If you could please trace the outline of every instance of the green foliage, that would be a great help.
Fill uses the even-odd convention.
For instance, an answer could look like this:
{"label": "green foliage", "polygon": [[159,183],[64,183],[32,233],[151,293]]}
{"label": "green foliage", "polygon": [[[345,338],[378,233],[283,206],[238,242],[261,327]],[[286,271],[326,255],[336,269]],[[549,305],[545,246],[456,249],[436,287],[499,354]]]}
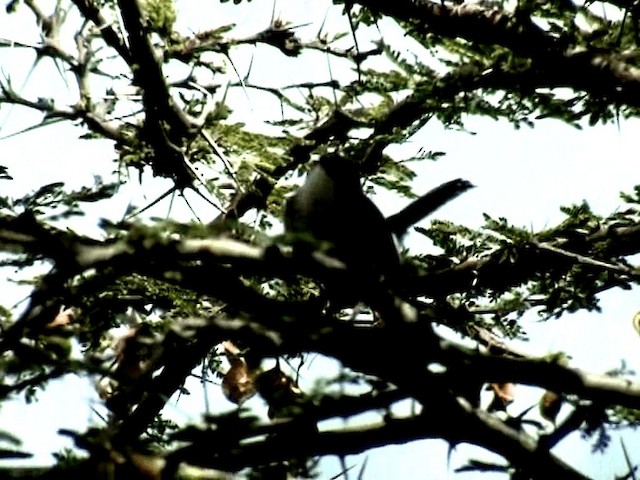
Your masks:
{"label": "green foliage", "polygon": [[175,23],[177,18],[177,14],[175,9],[174,0],[144,0],[143,5],[143,11],[147,18],[148,24],[151,30],[156,32],[164,37],[168,36],[173,32]]}
{"label": "green foliage", "polygon": [[85,186],[76,191],[66,191],[64,182],[57,182],[42,186],[37,191],[15,199],[7,199],[4,208],[17,213],[27,213],[31,215],[38,216],[47,214],[52,221],[65,219],[74,216],[84,216],[84,203],[92,203],[110,199],[118,190],[121,182],[104,182],[102,178],[94,177],[94,186]]}
{"label": "green foliage", "polygon": [[170,325],[170,318],[196,315],[201,313],[201,308],[198,297],[191,291],[179,288],[174,285],[151,278],[138,275],[132,275],[115,279],[112,284],[102,282],[99,277],[86,279],[84,285],[78,285],[77,289],[81,291],[87,288],[96,289],[101,282],[102,284],[98,294],[92,295],[86,294],[79,298],[78,306],[83,313],[82,319],[83,323],[78,339],[90,349],[96,348],[100,345],[106,331],[112,328],[127,324],[130,320],[129,313],[131,308],[139,316],[143,317],[152,313],[159,316],[159,321],[154,322],[155,328],[166,331],[165,325]]}
{"label": "green foliage", "polygon": [[624,407],[616,406],[612,408],[612,409],[609,415],[609,421],[614,425],[621,427],[632,427],[636,430],[640,425],[640,410],[636,409],[622,408]]}
{"label": "green foliage", "polygon": [[[636,204],[640,204],[640,185],[635,185],[633,193],[629,193],[621,192],[621,198],[627,203]],[[628,213],[630,212],[625,212]]]}
{"label": "green foliage", "polygon": [[[417,230],[435,249],[427,256],[404,251],[400,274],[361,280],[317,254],[309,259],[295,251],[286,235],[275,237],[286,199],[320,156],[334,153],[359,165],[368,196],[385,190],[414,200],[415,162],[442,160],[446,153],[419,144],[414,155],[395,147],[414,141],[430,121],[463,132],[470,116],[505,120],[518,129],[550,117],[577,128],[639,116],[636,12],[609,17],[590,4],[529,0],[518,2],[336,2],[345,17],[336,27],[317,19],[315,36],[288,18],[266,18],[262,30],[241,37],[232,23],[221,26],[216,16],[203,31],[176,33],[179,11],[173,0],[141,1],[143,33],[134,31],[115,0],[91,2],[58,2],[52,11],[41,12],[34,2],[9,2],[5,8],[15,16],[25,10],[37,19],[36,60],[47,57],[56,62],[74,100],[47,91],[34,99],[15,88],[8,71],[0,85],[0,102],[34,110],[43,115],[41,126],[64,120],[79,122],[85,130],[81,138],[112,140],[118,177],[100,178],[73,191],[56,177],[30,193],[0,197],[0,265],[24,272],[35,266],[40,270],[19,282],[34,289],[23,311],[0,305],[2,399],[16,393],[32,403],[50,379],[73,371],[110,384],[101,392],[109,411],[104,426],[73,438],[108,472],[131,462],[139,439],[161,464],[209,463],[256,478],[314,475],[316,463],[312,450],[296,456],[287,449],[316,446],[316,421],[380,412],[387,437],[364,431],[360,445],[346,445],[336,453],[366,450],[387,442],[439,436],[455,443],[477,430],[456,431],[466,399],[471,407],[463,413],[480,429],[487,417],[501,428],[484,430],[488,437],[508,430],[492,447],[518,465],[503,468],[519,472],[530,465],[522,419],[507,415],[507,421],[473,403],[484,385],[504,377],[517,383],[519,372],[503,360],[517,360],[527,367],[558,367],[558,373],[572,374],[562,353],[528,362],[520,354],[477,337],[484,329],[506,340],[528,338],[521,319],[532,314],[543,320],[579,311],[599,311],[600,292],[637,285],[639,274],[630,257],[638,252],[640,187],[620,195],[629,207],[605,217],[595,213],[587,202],[560,208],[565,217],[559,225],[537,232],[485,213],[483,226],[476,229],[441,219]],[[244,367],[239,383],[265,379],[260,360],[276,357],[300,366],[292,376],[276,375],[271,394],[260,391],[272,418],[260,419],[245,407],[205,418],[205,428],[179,426],[160,414],[161,407],[175,391],[188,396],[185,380],[197,364],[209,389],[230,383],[226,364]],[[197,190],[218,206],[205,210],[202,222],[149,217],[144,206],[130,207],[125,221],[110,211],[100,239],[76,235],[69,220],[96,212],[94,203],[122,197],[133,172],[173,180],[176,191]],[[637,427],[638,412],[629,406],[595,402],[591,397],[607,398],[611,391],[569,383],[558,395],[584,416],[574,429],[594,439],[594,449],[601,451],[611,445],[610,427]],[[297,378],[316,353],[336,358],[350,367],[302,392]],[[489,354],[451,347],[431,336],[430,323],[448,326],[465,339],[483,344]],[[412,419],[409,437],[396,432],[390,405],[406,399],[421,405],[424,412]],[[253,58],[273,62],[269,69],[288,69],[279,85],[255,75]],[[330,289],[335,275],[346,299],[352,289],[367,305],[343,306]],[[73,451],[56,454],[59,466],[73,470],[87,464]],[[62,305],[78,309],[69,325],[50,327]],[[393,324],[401,306],[420,320]],[[525,382],[560,386],[533,370]],[[248,101],[263,121],[242,117]],[[222,342],[234,342],[240,353],[215,349]],[[547,459],[559,462],[538,446],[534,463]],[[403,34],[381,38],[390,23]],[[73,13],[84,21],[66,24],[67,10]],[[0,165],[0,180],[12,180],[7,167]],[[123,338],[112,338],[117,327],[129,327]],[[299,84],[296,68],[311,70]],[[429,371],[432,364],[444,368],[445,376]],[[173,474],[145,471],[154,478]],[[200,8],[183,1],[179,8]]]}
{"label": "green foliage", "polygon": [[77,451],[69,448],[64,448],[58,452],[54,452],[53,456],[58,466],[63,469],[71,468],[80,464],[83,459],[83,457],[79,455]]}
{"label": "green foliage", "polygon": [[179,426],[173,421],[158,416],[152,422],[147,430],[145,440],[157,450],[161,449],[168,446],[172,443],[170,439],[173,433],[179,430]]}

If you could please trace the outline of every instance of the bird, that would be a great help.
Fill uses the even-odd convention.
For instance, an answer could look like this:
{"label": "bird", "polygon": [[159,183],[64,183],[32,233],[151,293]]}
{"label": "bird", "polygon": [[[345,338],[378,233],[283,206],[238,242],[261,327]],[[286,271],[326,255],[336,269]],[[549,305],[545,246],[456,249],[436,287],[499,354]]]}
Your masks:
{"label": "bird", "polygon": [[400,264],[399,254],[393,237],[381,212],[362,190],[360,174],[357,165],[336,155],[324,155],[310,170],[303,185],[286,202],[284,216],[285,232],[297,236],[297,240],[313,243],[327,254],[341,261],[349,268],[383,274],[393,272]]}
{"label": "bird", "polygon": [[318,246],[328,254],[345,263],[347,267],[354,268],[363,272],[372,272],[390,278],[399,272],[400,259],[395,238],[401,238],[409,227],[473,186],[470,182],[460,179],[449,181],[431,190],[392,216],[385,218],[376,205],[365,194],[362,189],[360,172],[356,164],[336,154],[330,154],[322,157],[310,170],[304,183],[285,204],[284,218],[285,232],[297,236],[299,240]]}

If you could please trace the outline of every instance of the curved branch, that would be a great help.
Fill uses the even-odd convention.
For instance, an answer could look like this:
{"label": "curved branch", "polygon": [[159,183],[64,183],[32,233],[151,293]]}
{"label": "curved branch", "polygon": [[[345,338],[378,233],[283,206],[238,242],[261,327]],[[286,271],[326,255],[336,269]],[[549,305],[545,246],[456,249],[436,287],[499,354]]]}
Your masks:
{"label": "curved branch", "polygon": [[[320,255],[305,262],[274,249],[255,247],[230,239],[189,239],[167,243],[161,239],[137,239],[134,244],[126,239],[104,244],[53,229],[45,235],[48,240],[38,239],[39,234],[47,231],[28,222],[0,216],[0,243],[6,248],[13,245],[47,254],[61,262],[60,271],[77,272],[88,269],[108,269],[123,275],[135,272],[173,282],[185,288],[229,302],[238,310],[257,318],[260,323],[285,335],[294,335],[299,349],[319,351],[353,364],[357,369],[380,375],[383,379],[388,373],[410,384],[410,377],[401,377],[403,369],[388,358],[395,358],[410,365],[424,365],[439,358],[454,366],[463,366],[484,382],[514,381],[539,385],[555,391],[564,391],[603,402],[635,407],[640,396],[640,387],[622,380],[590,375],[545,362],[484,355],[455,348],[450,344],[438,345],[430,328],[430,321],[443,321],[443,316],[460,315],[456,310],[398,304],[399,300],[391,295],[385,299],[375,299],[387,308],[414,311],[405,321],[380,329],[355,329],[349,324],[328,321],[320,312],[320,305],[313,302],[300,303],[280,301],[266,297],[244,284],[240,276],[253,275],[280,277],[296,273],[322,279],[350,274],[343,265]],[[323,341],[318,340],[316,328],[320,325],[331,326]],[[168,279],[164,273],[168,270],[181,273],[174,279]],[[305,321],[287,323],[286,318],[299,318]],[[378,297],[384,296],[381,290],[375,292]],[[210,278],[209,282],[202,282],[201,278]]]}
{"label": "curved branch", "polygon": [[[538,274],[550,271],[569,271],[573,265],[581,265],[596,272],[604,271],[625,278],[636,279],[640,277],[640,269],[616,264],[611,260],[640,253],[640,224],[617,225],[612,224],[602,226],[597,232],[570,240],[563,238],[563,234],[559,231],[557,241],[549,240],[549,234],[544,234],[545,241],[541,242],[536,238],[542,235],[535,235],[531,241],[518,247],[516,260],[510,261],[502,261],[502,249],[481,257],[470,257],[458,265],[447,269],[411,278],[404,287],[405,291],[414,295],[424,294],[443,295],[469,290],[473,284],[477,288],[501,291],[510,287],[520,285],[523,281],[532,279]],[[608,260],[603,262],[600,258]]]}
{"label": "curved branch", "polygon": [[121,37],[106,20],[98,8],[92,0],[72,0],[76,7],[83,16],[91,21],[97,28],[107,45],[113,48],[128,65],[132,67],[133,60],[130,52]]}
{"label": "curved branch", "polygon": [[[301,271],[300,262],[285,255],[226,239],[188,240],[169,243],[147,239],[133,243],[124,240],[106,245],[76,239],[70,233],[64,239],[64,248],[72,254],[66,259],[80,269],[106,267],[123,275],[134,272],[172,282],[196,292],[229,301],[235,310],[247,315],[232,322],[208,321],[194,338],[198,339],[178,355],[170,354],[172,359],[147,390],[147,395],[134,412],[119,428],[118,439],[131,439],[143,431],[203,355],[232,330],[246,334],[248,326],[259,337],[270,338],[267,352],[315,351],[337,359],[350,368],[375,376],[397,386],[400,392],[419,401],[423,405],[425,422],[414,421],[416,430],[396,429],[393,423],[372,431],[360,441],[351,436],[328,435],[333,441],[327,446],[315,445],[312,453],[328,453],[324,448],[336,448],[337,438],[348,439],[353,448],[370,448],[376,435],[385,443],[437,436],[455,441],[466,441],[490,448],[536,476],[563,471],[562,478],[582,478],[528,438],[511,429],[495,418],[474,409],[455,397],[459,382],[481,385],[490,382],[509,381],[536,385],[556,391],[575,394],[605,406],[614,404],[635,407],[640,397],[640,385],[622,380],[587,374],[547,362],[494,356],[463,349],[445,342],[438,342],[429,323],[452,312],[418,311],[414,322],[389,324],[384,328],[354,328],[351,324],[322,315],[320,304],[296,304],[267,298],[243,283],[239,275],[259,272],[270,275]],[[0,239],[29,248],[45,248],[35,238],[34,227],[16,222],[2,222],[0,216]],[[317,263],[305,267],[316,274],[346,272],[342,266]],[[430,373],[426,367],[433,362],[446,366],[446,375]],[[3,340],[15,333],[16,325],[5,332]],[[273,453],[270,449],[266,453],[252,452],[254,458]],[[276,334],[277,341],[270,337],[266,329]],[[174,273],[169,280],[165,274],[168,269]],[[13,232],[7,231],[7,223],[13,227]]]}
{"label": "curved branch", "polygon": [[305,436],[305,441],[293,441],[289,435],[277,435],[282,426],[271,428],[277,433],[266,440],[246,444],[220,455],[212,454],[211,450],[201,446],[215,444],[218,437],[217,432],[204,432],[199,436],[197,444],[183,448],[169,455],[171,463],[185,462],[230,471],[237,471],[249,465],[259,466],[291,458],[337,454],[344,455],[357,454],[373,448],[396,444],[404,444],[416,440],[434,438],[445,438],[451,441],[463,441],[477,444],[503,455],[536,479],[549,477],[584,480],[588,478],[546,451],[537,450],[537,445],[524,435],[512,430],[493,417],[474,410],[467,405],[459,403],[417,416],[401,419],[388,419],[382,423],[332,430]]}
{"label": "curved branch", "polygon": [[544,30],[535,24],[527,14],[517,11],[513,13],[472,3],[454,4],[439,3],[427,0],[405,0],[384,3],[362,0],[357,2],[373,11],[387,15],[401,21],[417,32],[428,34],[432,33],[447,38],[462,38],[475,44],[498,45],[508,48],[516,54],[532,60],[532,64],[523,71],[505,72],[501,67],[484,72],[475,72],[462,84],[458,86],[459,92],[482,88],[531,91],[536,88],[547,87],[568,87],[597,96],[607,95],[619,105],[640,106],[640,69],[626,62],[623,55],[609,54],[597,49],[571,49],[567,40]]}
{"label": "curved branch", "polygon": [[532,22],[530,18],[473,3],[449,4],[427,0],[404,0],[382,3],[369,0],[362,0],[355,2],[362,5],[374,12],[381,13],[401,21],[419,31],[432,33],[451,38],[463,38],[474,43],[504,46],[515,52],[528,57],[539,57],[564,51],[565,46],[562,40],[554,37]]}

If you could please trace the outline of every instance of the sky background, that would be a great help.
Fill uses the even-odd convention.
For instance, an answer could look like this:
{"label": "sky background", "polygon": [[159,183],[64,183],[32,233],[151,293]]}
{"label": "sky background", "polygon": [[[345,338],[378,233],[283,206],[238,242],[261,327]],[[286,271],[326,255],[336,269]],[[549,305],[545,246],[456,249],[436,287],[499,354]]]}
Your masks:
{"label": "sky background", "polygon": [[[564,218],[558,207],[587,200],[596,213],[606,215],[624,207],[618,192],[629,191],[638,183],[637,146],[638,120],[578,130],[551,119],[538,122],[535,128],[514,129],[505,122],[470,117],[465,125],[471,133],[448,131],[433,122],[394,153],[408,155],[423,149],[446,152],[447,156],[437,162],[425,162],[416,169],[419,174],[413,186],[419,194],[443,182],[461,176],[477,186],[433,215],[472,227],[483,224],[483,212],[535,230],[554,226]],[[640,371],[640,339],[631,326],[631,318],[640,307],[637,288],[631,291],[608,291],[601,296],[602,313],[581,312],[543,323],[533,316],[524,320],[531,341],[517,345],[537,356],[560,350],[571,353],[571,365],[598,374],[619,367],[622,358],[630,369]],[[111,142],[77,140],[82,131],[68,125],[58,125],[1,140],[2,164],[8,167],[14,181],[0,183],[2,195],[21,195],[46,183],[64,181],[71,188],[93,183],[93,175],[108,176],[114,168]],[[0,406],[0,430],[8,430],[24,440],[23,449],[36,453],[33,464],[51,463],[50,453],[69,443],[55,433],[61,427],[82,430],[88,422],[100,422],[91,408],[98,407],[95,391],[86,378],[69,377],[60,382],[52,382],[36,406],[25,406],[20,398]],[[469,478],[473,475],[453,475],[451,467],[459,466],[469,454],[479,456],[477,448],[458,446],[447,466],[447,445],[440,440],[416,442],[369,453],[365,479],[398,478],[423,478],[426,470],[433,479]],[[180,2],[179,7],[184,19],[181,27],[195,32],[234,20],[238,25],[237,37],[254,33],[257,27],[267,27],[271,16],[272,2],[254,2],[236,7],[210,2]],[[314,58],[303,71],[288,69],[289,59],[247,46],[232,58],[241,75],[252,61],[252,79],[276,86],[328,75],[326,57]],[[606,455],[592,455],[588,445],[575,434],[556,447],[557,453],[595,478],[610,478],[626,470],[619,445],[616,441]],[[142,189],[134,177],[117,199],[73,227],[98,237],[95,220],[102,215],[116,220],[122,217],[128,204],[144,205],[165,191],[170,184],[145,177]],[[328,10],[323,2],[305,1],[289,2],[279,1],[275,9],[297,24],[314,23],[302,31],[315,33]],[[257,123],[273,113],[274,104],[266,97],[250,90],[234,92],[237,116]],[[189,387],[195,394],[170,402],[166,414],[179,421],[197,421],[204,410],[203,390],[194,379]],[[48,90],[65,99],[66,87],[47,60],[36,69],[23,91],[36,97]],[[0,38],[36,42],[29,15],[9,18],[3,11],[0,15]],[[14,86],[21,85],[32,60],[24,51],[1,49],[0,70],[11,74]],[[0,137],[39,121],[41,115],[3,106],[0,110]],[[22,308],[25,291],[5,281],[0,294],[1,303]],[[536,402],[540,392],[519,386],[511,413],[516,413]],[[330,374],[339,367],[332,362],[316,358],[302,382],[311,382],[316,374]],[[386,195],[373,197],[383,213],[390,214],[400,209],[407,201]],[[347,30],[346,21],[330,10],[325,25],[333,32]],[[221,397],[216,386],[210,386],[208,399],[217,408],[228,410],[233,406]],[[216,212],[193,197],[189,198],[205,222],[214,217]],[[171,217],[188,221],[192,217],[183,202],[175,201]],[[419,235],[411,235],[406,243],[415,252],[430,248]],[[323,462],[323,479],[341,471],[335,460]],[[380,29],[384,39],[396,39],[398,28],[386,23]],[[635,434],[624,437],[630,452],[640,452],[640,441]],[[148,215],[165,216],[169,210],[167,201],[150,210]],[[24,273],[2,270],[0,281],[27,277]],[[261,399],[253,398],[250,405],[262,408]],[[348,463],[358,465],[363,456],[349,459]],[[332,64],[332,73],[340,72],[340,64]],[[485,475],[486,479],[505,477]]]}

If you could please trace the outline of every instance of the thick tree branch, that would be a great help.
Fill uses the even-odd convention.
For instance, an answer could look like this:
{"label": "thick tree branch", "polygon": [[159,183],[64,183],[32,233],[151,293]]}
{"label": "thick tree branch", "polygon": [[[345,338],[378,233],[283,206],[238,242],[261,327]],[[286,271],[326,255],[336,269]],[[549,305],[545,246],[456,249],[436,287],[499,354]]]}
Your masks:
{"label": "thick tree branch", "polygon": [[[170,457],[172,462],[183,461],[191,464],[231,471],[237,471],[249,465],[258,466],[297,457],[338,454],[356,454],[373,448],[395,444],[404,444],[415,440],[433,438],[446,438],[450,440],[477,444],[510,458],[533,478],[547,478],[551,476],[570,479],[584,479],[588,478],[552,455],[547,451],[539,451],[534,441],[508,428],[491,416],[474,410],[462,402],[448,407],[439,404],[438,409],[418,416],[402,419],[388,419],[383,423],[326,431],[313,436],[306,436],[304,442],[292,441],[290,437],[276,435],[264,441],[253,442],[219,455],[212,455],[210,450],[203,447],[214,443],[219,435],[203,433],[197,444],[172,453]],[[276,432],[282,428],[273,428]]]}
{"label": "thick tree branch", "polygon": [[467,84],[459,85],[459,91],[467,91],[479,88],[532,91],[537,88],[568,87],[578,91],[585,91],[597,97],[606,95],[620,104],[624,104],[636,107],[640,105],[640,69],[624,61],[624,56],[593,49],[572,49],[565,39],[544,30],[533,22],[528,15],[517,11],[513,13],[472,3],[464,3],[459,5],[440,3],[427,0],[404,0],[382,4],[365,0],[357,2],[373,11],[388,15],[407,24],[409,28],[426,35],[433,34],[448,38],[462,38],[470,42],[485,45],[498,45],[508,48],[516,54],[533,61],[529,68],[518,72],[506,72],[499,65],[492,70],[472,75]]}
{"label": "thick tree branch", "polygon": [[501,261],[501,248],[490,255],[465,259],[460,264],[442,271],[430,273],[412,279],[405,289],[414,294],[436,294],[440,295],[469,290],[472,284],[497,291],[503,291],[546,272],[567,272],[576,264],[597,272],[605,271],[629,279],[637,278],[640,273],[637,268],[618,265],[613,259],[620,259],[640,252],[640,225],[629,224],[621,225],[613,223],[609,225],[604,225],[595,233],[568,239],[558,230],[556,240],[550,239],[548,233],[544,233],[545,243],[537,240],[538,235],[534,235],[530,244],[525,243],[517,248],[517,258],[512,261]]}
{"label": "thick tree branch", "polygon": [[91,0],[71,0],[82,15],[93,23],[100,33],[106,44],[113,48],[118,54],[129,66],[133,66],[133,59],[130,52],[121,37],[107,21],[102,14],[98,6]]}
{"label": "thick tree branch", "polygon": [[[316,351],[338,359],[355,370],[376,376],[398,386],[401,392],[420,401],[426,411],[450,411],[449,419],[457,424],[467,423],[464,431],[452,432],[450,422],[436,433],[450,439],[478,443],[507,456],[514,463],[539,472],[561,468],[555,460],[528,443],[516,432],[509,433],[498,422],[492,427],[486,423],[498,421],[492,418],[482,418],[454,402],[456,386],[462,379],[478,386],[488,382],[509,381],[538,385],[556,391],[575,394],[603,405],[636,406],[640,396],[640,386],[620,380],[590,375],[544,362],[486,355],[435,342],[429,324],[444,313],[433,312],[433,317],[420,312],[417,321],[383,328],[355,329],[350,325],[321,315],[317,304],[297,305],[266,298],[243,284],[239,278],[242,272],[279,274],[283,271],[301,271],[299,262],[231,240],[185,240],[168,244],[138,241],[134,244],[124,242],[103,246],[82,241],[74,242],[72,237],[66,236],[64,250],[76,253],[70,259],[77,268],[86,269],[109,265],[120,273],[135,272],[166,280],[167,269],[175,272],[169,280],[198,293],[229,301],[235,308],[248,314],[246,319],[232,322],[209,322],[189,350],[190,354],[172,362],[153,383],[146,398],[122,426],[118,438],[130,438],[141,433],[200,359],[216,343],[227,336],[231,329],[242,336],[244,326],[254,325],[254,337],[264,335],[264,326],[279,336],[265,352]],[[35,239],[40,232],[32,226],[5,220],[0,227],[2,242],[33,248],[45,248]],[[434,362],[445,365],[448,371],[444,376],[428,373],[426,366]],[[344,267],[317,264],[309,272],[321,272],[326,268],[339,270]],[[540,456],[537,466],[531,467],[532,455]],[[384,438],[388,441],[394,434],[385,429]],[[402,442],[414,438],[405,432]],[[435,434],[421,431],[422,438]],[[197,258],[202,264],[191,265]],[[206,277],[214,281],[201,282]],[[366,442],[361,448],[372,446]]]}
{"label": "thick tree branch", "polygon": [[[292,310],[286,303],[264,300],[257,302],[250,295],[244,294],[246,303],[239,307],[249,316],[228,321],[221,317],[205,323],[195,337],[212,345],[217,342],[212,340],[238,336],[254,345],[261,344],[268,348],[261,353],[268,355],[314,351],[336,358],[355,369],[391,381],[423,403],[437,392],[446,390],[453,379],[480,386],[485,383],[510,381],[538,386],[560,392],[576,394],[605,406],[617,404],[634,408],[640,398],[640,386],[626,380],[587,374],[541,360],[522,360],[493,356],[465,350],[445,342],[442,348],[432,342],[430,330],[426,324],[430,319],[396,329],[357,329],[321,315],[311,304],[302,310]],[[140,432],[146,423],[135,420],[140,416],[150,421],[152,411],[157,413],[172,391],[169,387],[163,394],[142,403],[137,409],[146,415],[133,415],[123,426],[129,433]],[[158,385],[172,385],[175,390],[189,371],[183,357],[172,361],[172,366],[157,379]],[[446,376],[423,374],[426,365],[433,362],[443,363],[448,369]],[[203,293],[215,296],[220,289],[194,281],[182,286],[197,287]],[[185,278],[197,278],[197,271],[185,274]],[[183,376],[171,374],[176,368],[180,368]],[[163,378],[173,378],[172,382],[165,384]],[[290,318],[299,318],[301,322],[290,322]],[[265,336],[261,342],[255,341],[261,336]]]}
{"label": "thick tree branch", "polygon": [[591,400],[603,406],[620,405],[630,408],[637,408],[640,397],[640,383],[632,382],[627,379],[602,375],[591,374],[559,365],[544,359],[523,359],[491,355],[463,349],[451,343],[443,342],[441,346],[442,358],[453,371],[462,372],[471,381],[476,378],[485,383],[497,383],[510,382],[538,386],[556,392],[575,394],[581,398]]}
{"label": "thick tree branch", "polygon": [[192,185],[197,178],[183,151],[184,139],[190,135],[190,129],[201,127],[181,109],[173,99],[169,90],[162,67],[163,60],[152,44],[150,38],[150,34],[144,24],[144,17],[138,0],[119,0],[118,4],[123,18],[128,37],[132,60],[131,67],[135,84],[142,89],[145,118],[144,138],[154,148],[154,157],[153,164],[155,173],[171,178],[175,181],[177,188],[184,188]]}
{"label": "thick tree branch", "polygon": [[531,21],[528,17],[473,3],[449,4],[427,0],[403,0],[383,3],[366,0],[355,2],[377,12],[403,22],[419,31],[432,33],[449,38],[463,38],[474,43],[504,46],[515,52],[528,57],[538,57],[564,51],[565,46],[562,39],[555,38]]}
{"label": "thick tree branch", "polygon": [[[455,400],[426,377],[426,384],[422,383],[423,374],[415,375],[422,370],[406,355],[400,359],[393,350],[394,339],[378,331],[364,340],[360,332],[355,332],[365,349],[354,353],[365,355],[362,362],[371,365],[372,355],[376,355],[375,365],[383,366],[385,362],[380,359],[379,342],[392,342],[392,351],[387,350],[391,364],[388,368],[397,373],[390,377],[402,387],[400,391],[408,389],[418,396],[423,405],[424,412],[420,417],[403,420],[387,419],[383,425],[376,427],[347,428],[332,432],[321,433],[318,437],[307,437],[300,451],[297,446],[284,449],[277,440],[249,444],[233,450],[237,453],[219,451],[217,456],[207,449],[206,456],[202,446],[211,442],[206,441],[206,436],[199,436],[196,444],[170,454],[171,462],[185,462],[229,470],[239,470],[248,464],[258,465],[301,455],[323,455],[342,452],[357,453],[367,449],[392,443],[402,443],[423,438],[445,438],[454,442],[468,442],[480,445],[502,454],[537,478],[545,473],[564,471],[563,478],[584,478],[542,449],[527,436],[512,430],[495,417],[474,409],[462,400]],[[327,344],[335,351],[335,344],[344,344],[343,337],[349,334],[348,330],[335,325],[340,331],[329,334],[330,338],[315,334],[313,340],[307,340],[321,346]],[[329,415],[345,414],[340,401],[336,399],[334,407],[328,409],[321,405],[310,412],[309,420],[317,421]],[[118,437],[121,441],[133,434],[143,425],[139,422],[140,416],[135,413],[122,424]],[[212,323],[202,327],[208,331],[214,327],[238,331],[238,322],[219,321],[215,318]],[[160,408],[150,408],[156,403],[161,402],[162,396],[153,397],[141,404],[138,411],[149,413]],[[363,409],[362,402],[371,407],[367,396],[353,399],[353,407],[348,407],[351,414]],[[265,429],[246,431],[247,438],[268,433]],[[157,386],[164,384],[165,372],[155,382]],[[202,340],[204,330],[194,336]],[[283,426],[273,426],[275,434]],[[182,364],[182,359],[174,359],[175,363]],[[173,391],[165,391],[166,399]],[[354,334],[347,342],[356,340]],[[373,396],[372,401],[381,401]],[[245,323],[254,322],[248,318]],[[218,338],[224,338],[221,331]],[[375,336],[376,342],[369,342]]]}

